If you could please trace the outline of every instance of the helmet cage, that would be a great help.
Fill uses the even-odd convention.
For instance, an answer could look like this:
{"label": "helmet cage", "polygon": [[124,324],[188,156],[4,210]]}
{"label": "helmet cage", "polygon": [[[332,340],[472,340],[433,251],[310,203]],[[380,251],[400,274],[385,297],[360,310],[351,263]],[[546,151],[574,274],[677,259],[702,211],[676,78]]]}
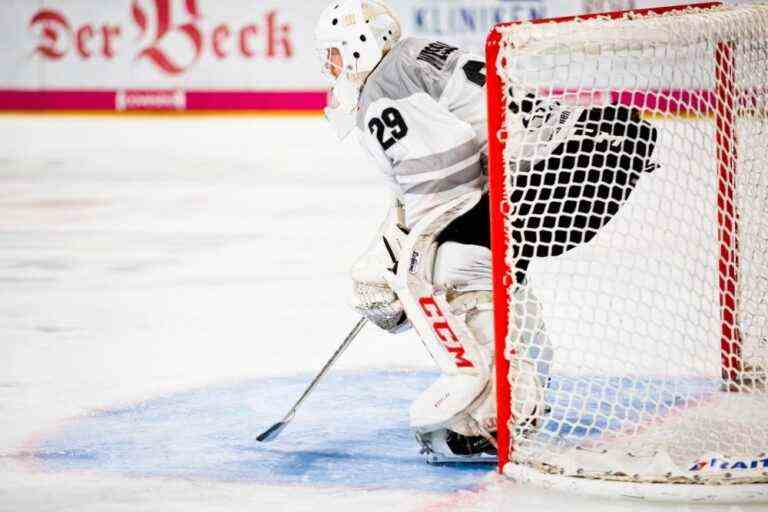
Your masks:
{"label": "helmet cage", "polygon": [[[339,0],[329,5],[321,16],[316,29],[317,52],[322,65],[322,73],[333,86],[333,94],[339,109],[347,113],[356,112],[360,91],[367,77],[378,64],[383,56],[400,38],[401,30],[399,21],[390,8],[382,0]],[[333,49],[337,51],[341,62],[337,63],[332,60]]]}

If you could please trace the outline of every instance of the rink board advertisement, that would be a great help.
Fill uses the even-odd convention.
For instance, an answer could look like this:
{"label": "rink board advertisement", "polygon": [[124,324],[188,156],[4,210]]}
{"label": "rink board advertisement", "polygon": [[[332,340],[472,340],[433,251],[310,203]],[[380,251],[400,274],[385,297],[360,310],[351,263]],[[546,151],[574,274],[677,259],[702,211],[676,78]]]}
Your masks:
{"label": "rink board advertisement", "polygon": [[321,6],[309,7],[303,2],[240,0],[221,2],[210,0],[92,0],[50,1],[5,0],[0,8],[0,23],[5,41],[0,45],[1,88],[0,107],[8,109],[62,108],[107,110],[152,109],[198,110],[235,109],[290,109],[313,110],[321,108],[326,100],[311,41],[312,26]]}
{"label": "rink board advertisement", "polygon": [[[3,0],[0,11],[0,110],[269,110],[319,110],[325,105],[327,85],[321,75],[313,41],[314,25],[327,0],[296,1],[262,0],[39,0]],[[531,19],[675,3],[632,0],[516,0],[512,1],[390,0],[391,5],[400,13],[406,35],[444,40],[482,54],[488,28],[501,21]]]}

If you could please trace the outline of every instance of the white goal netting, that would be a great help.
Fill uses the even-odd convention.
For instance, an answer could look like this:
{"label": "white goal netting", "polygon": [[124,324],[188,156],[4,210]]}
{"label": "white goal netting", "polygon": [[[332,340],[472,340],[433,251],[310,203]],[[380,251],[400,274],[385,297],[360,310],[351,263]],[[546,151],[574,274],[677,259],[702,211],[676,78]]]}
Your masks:
{"label": "white goal netting", "polygon": [[491,173],[491,187],[503,187],[503,227],[506,267],[507,298],[508,330],[498,336],[513,370],[509,372],[510,389],[515,390],[515,359],[536,358],[538,351],[527,348],[526,319],[515,313],[513,290],[522,283],[539,299],[553,355],[550,378],[536,430],[515,431],[515,416],[506,419],[512,433],[508,471],[643,484],[746,484],[754,495],[767,497],[768,482],[768,125],[768,4],[736,8],[681,9],[553,23],[524,23],[496,27],[500,39],[495,68],[503,91],[494,108],[501,109],[500,149],[491,146],[491,159],[503,162],[501,175]]}

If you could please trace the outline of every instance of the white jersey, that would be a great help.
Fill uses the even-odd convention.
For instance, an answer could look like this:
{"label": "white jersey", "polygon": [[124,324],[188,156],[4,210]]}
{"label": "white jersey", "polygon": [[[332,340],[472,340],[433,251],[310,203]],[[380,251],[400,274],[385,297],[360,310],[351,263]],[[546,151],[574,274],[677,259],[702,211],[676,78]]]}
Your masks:
{"label": "white jersey", "polygon": [[485,94],[485,64],[483,59],[442,43],[408,37],[394,46],[368,78],[362,91],[357,121],[360,142],[386,176],[396,194],[404,206],[406,226],[410,228],[433,208],[466,193],[483,189],[486,181],[487,129]]}

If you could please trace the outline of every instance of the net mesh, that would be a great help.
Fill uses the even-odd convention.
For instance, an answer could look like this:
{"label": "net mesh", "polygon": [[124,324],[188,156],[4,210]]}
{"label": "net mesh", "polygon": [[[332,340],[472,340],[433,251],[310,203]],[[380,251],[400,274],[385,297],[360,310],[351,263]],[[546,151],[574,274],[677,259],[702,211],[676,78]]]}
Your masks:
{"label": "net mesh", "polygon": [[[508,290],[509,311],[514,312],[514,287],[525,287],[538,297],[554,355],[537,429],[515,430],[516,417],[509,420],[513,433],[511,461],[549,473],[610,480],[710,484],[768,482],[768,254],[768,5],[735,8],[695,9],[643,15],[632,14],[563,23],[523,24],[502,27],[497,71],[504,88],[503,156],[504,164],[504,198],[510,203],[505,220],[506,262],[516,278]],[[529,322],[513,313],[503,341],[509,361],[531,357],[524,326]],[[513,390],[519,361],[508,376]]]}

